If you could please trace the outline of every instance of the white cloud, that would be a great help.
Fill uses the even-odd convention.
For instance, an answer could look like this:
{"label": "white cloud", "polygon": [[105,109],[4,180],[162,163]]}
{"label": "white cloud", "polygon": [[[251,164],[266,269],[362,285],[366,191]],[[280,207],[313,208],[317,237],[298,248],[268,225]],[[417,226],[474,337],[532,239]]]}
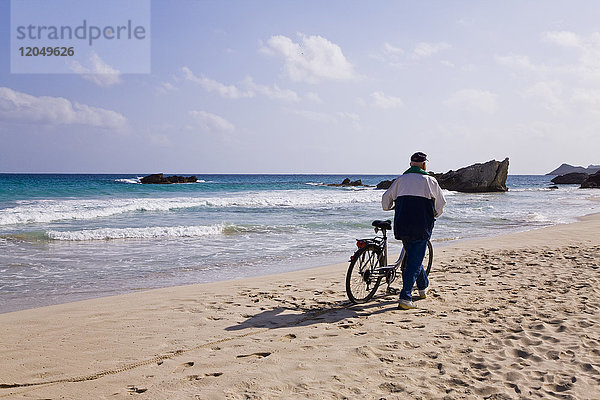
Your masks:
{"label": "white cloud", "polygon": [[496,94],[489,91],[474,89],[463,89],[456,92],[448,99],[444,103],[449,107],[456,110],[476,111],[491,114],[497,110]]}
{"label": "white cloud", "polygon": [[359,130],[361,129],[360,122],[360,117],[358,114],[346,112],[338,112],[337,114],[340,119],[348,121],[352,126],[354,129]]}
{"label": "white cloud", "polygon": [[[395,46],[386,41],[382,47],[381,53],[377,55],[371,56],[377,60],[385,62],[390,66],[396,68],[400,68],[406,66],[407,64],[431,57],[445,50],[452,48],[452,46],[445,42],[419,42],[415,44],[412,50],[405,50]],[[453,66],[450,62],[446,61],[443,63],[448,66]]]}
{"label": "white cloud", "polygon": [[207,132],[231,132],[235,130],[235,125],[218,115],[204,111],[190,111],[188,115],[192,116],[201,129]]}
{"label": "white cloud", "polygon": [[153,134],[149,136],[150,140],[151,143],[156,146],[163,147],[171,147],[173,144],[169,136],[164,134]]}
{"label": "white cloud", "polygon": [[323,80],[351,80],[357,77],[353,66],[345,57],[340,47],[336,44],[320,36],[308,36],[300,34],[301,42],[295,43],[290,38],[281,35],[273,36],[267,42],[268,47],[264,47],[263,51],[269,54],[274,54],[284,59],[284,71],[293,81],[302,81],[310,83],[317,83]]}
{"label": "white cloud", "polygon": [[577,115],[581,116],[581,112],[593,114],[600,114],[600,89],[592,88],[588,87],[584,88],[574,88],[570,86],[566,86],[562,83],[558,81],[548,81],[546,82],[537,82],[523,92],[523,96],[534,99],[534,104],[540,105],[547,110],[557,115]]}
{"label": "white cloud", "polygon": [[215,92],[222,97],[231,99],[252,98],[258,94],[266,97],[272,100],[276,100],[292,102],[301,100],[297,93],[289,89],[282,89],[277,85],[270,86],[256,83],[251,77],[245,78],[238,86],[232,85],[226,85],[215,80],[205,77],[198,77],[187,67],[182,67],[182,71],[185,79],[198,84],[209,92]]}
{"label": "white cloud", "polygon": [[[595,32],[588,36],[579,35],[573,32],[565,31],[547,32],[542,35],[543,40],[560,47],[569,52],[568,56],[562,57],[557,53],[560,49],[558,47],[553,53],[553,60],[547,63],[531,61],[528,56],[511,54],[507,56],[496,56],[496,60],[500,63],[511,68],[530,71],[539,74],[543,73],[547,76],[561,74],[572,77],[577,80],[584,81],[588,84],[600,82],[600,32]],[[566,63],[556,63],[557,59],[563,59],[570,61]]]}
{"label": "white cloud", "polygon": [[288,109],[287,111],[293,114],[298,115],[304,118],[315,122],[328,123],[334,123],[338,121],[335,116],[322,112],[313,111],[309,110],[293,109]]}
{"label": "white cloud", "polygon": [[431,43],[421,42],[416,44],[412,54],[412,58],[424,58],[432,56],[444,50],[451,48],[449,44],[445,42]]}
{"label": "white cloud", "polygon": [[392,45],[387,42],[385,42],[383,46],[384,53],[385,53],[389,55],[402,55],[405,53],[403,49],[396,47]]}
{"label": "white cloud", "polygon": [[401,98],[387,95],[380,91],[378,91],[371,94],[370,96],[372,99],[375,106],[380,108],[387,109],[400,108],[404,106],[404,103]]}
{"label": "white cloud", "polygon": [[312,92],[308,92],[307,94],[306,92],[305,98],[308,100],[318,104],[322,104],[323,102],[323,101],[319,95],[318,93]]}
{"label": "white cloud", "polygon": [[555,44],[566,47],[573,47],[577,48],[582,46],[582,39],[576,34],[572,32],[566,31],[560,31],[558,32],[546,32],[543,36],[545,39]]}
{"label": "white cloud", "polygon": [[243,82],[244,86],[249,89],[249,92],[255,92],[261,94],[270,99],[275,100],[280,100],[293,102],[299,100],[299,97],[296,92],[288,89],[280,89],[277,85],[273,85],[272,87],[255,83],[251,77],[247,77]]}
{"label": "white cloud", "polygon": [[528,70],[533,71],[539,68],[535,65],[532,62],[527,56],[512,54],[504,56],[495,56],[496,61],[502,65],[512,68]]}
{"label": "white cloud", "polygon": [[108,129],[120,130],[126,126],[127,120],[122,114],[109,110],[90,106],[75,102],[73,103],[65,98],[44,96],[36,97],[4,87],[0,87],[0,120],[22,123],[56,125],[70,125],[75,124]]}
{"label": "white cloud", "polygon": [[73,61],[71,65],[71,70],[78,74],[81,74],[83,78],[92,82],[102,87],[106,87],[121,83],[121,76],[120,72],[104,62],[96,52],[92,51],[88,60],[89,62],[89,68],[82,65],[77,61]]}
{"label": "white cloud", "polygon": [[160,84],[160,88],[166,92],[167,91],[172,91],[176,90],[176,88],[172,83],[168,82],[164,82]]}
{"label": "white cloud", "polygon": [[567,108],[563,98],[563,85],[559,82],[553,81],[551,82],[538,82],[524,91],[525,97],[533,98],[535,100],[535,104],[539,104],[546,109],[553,112],[565,112]]}
{"label": "white cloud", "polygon": [[600,114],[600,90],[596,89],[582,88],[574,89],[571,99],[575,106],[584,110],[584,111],[596,114]]}
{"label": "white cloud", "polygon": [[188,67],[182,67],[182,71],[184,75],[185,79],[197,83],[207,91],[210,92],[215,92],[221,96],[221,97],[235,99],[253,97],[255,93],[240,90],[240,89],[233,85],[225,85],[217,81],[204,77],[196,77]]}

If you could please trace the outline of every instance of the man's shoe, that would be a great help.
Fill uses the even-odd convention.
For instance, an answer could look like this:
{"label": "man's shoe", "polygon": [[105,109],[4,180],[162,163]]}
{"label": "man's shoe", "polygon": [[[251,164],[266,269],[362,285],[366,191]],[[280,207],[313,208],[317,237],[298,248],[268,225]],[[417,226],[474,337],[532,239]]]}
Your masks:
{"label": "man's shoe", "polygon": [[426,290],[421,290],[417,291],[419,292],[418,296],[413,296],[413,299],[420,300],[427,298]]}
{"label": "man's shoe", "polygon": [[404,310],[409,310],[418,308],[416,307],[412,301],[409,301],[404,299],[400,299],[399,301],[398,308]]}

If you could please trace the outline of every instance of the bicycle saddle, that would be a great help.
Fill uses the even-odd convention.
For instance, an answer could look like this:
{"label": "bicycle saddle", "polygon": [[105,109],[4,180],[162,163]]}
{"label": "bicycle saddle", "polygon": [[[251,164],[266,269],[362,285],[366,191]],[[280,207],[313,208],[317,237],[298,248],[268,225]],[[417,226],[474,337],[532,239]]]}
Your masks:
{"label": "bicycle saddle", "polygon": [[383,230],[390,230],[392,229],[391,220],[376,220],[372,222],[372,226],[376,227]]}

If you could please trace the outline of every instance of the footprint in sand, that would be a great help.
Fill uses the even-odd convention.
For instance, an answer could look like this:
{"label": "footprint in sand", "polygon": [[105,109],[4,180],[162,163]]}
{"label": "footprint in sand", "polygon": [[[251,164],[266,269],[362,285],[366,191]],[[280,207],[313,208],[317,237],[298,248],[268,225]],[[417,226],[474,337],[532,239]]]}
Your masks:
{"label": "footprint in sand", "polygon": [[173,373],[178,373],[182,372],[188,368],[192,367],[196,364],[192,361],[188,362],[186,362],[177,366],[173,371]]}
{"label": "footprint in sand", "polygon": [[143,393],[147,391],[147,388],[139,387],[137,387],[133,385],[129,385],[127,388],[128,391],[132,393]]}
{"label": "footprint in sand", "polygon": [[579,322],[578,325],[584,328],[588,328],[596,324],[592,321],[584,320]]}
{"label": "footprint in sand", "polygon": [[524,376],[518,372],[513,371],[505,373],[505,377],[506,381],[513,382],[520,382],[524,380]]}
{"label": "footprint in sand", "polygon": [[252,357],[263,358],[267,357],[273,353],[270,352],[255,352],[257,353],[245,354],[237,355],[237,358],[243,358]]}
{"label": "footprint in sand", "polygon": [[562,382],[564,383],[559,383],[548,385],[547,388],[552,392],[563,392],[567,391],[571,389],[573,385],[572,382]]}
{"label": "footprint in sand", "polygon": [[400,384],[395,382],[387,382],[380,385],[379,386],[380,389],[387,392],[392,393],[398,393],[406,391],[406,386]]}
{"label": "footprint in sand", "polygon": [[295,339],[298,337],[295,334],[291,333],[289,334],[284,335],[281,339],[283,341]]}
{"label": "footprint in sand", "polygon": [[588,363],[581,363],[580,366],[580,368],[586,372],[596,374],[594,375],[599,375],[600,373],[592,364]]}
{"label": "footprint in sand", "polygon": [[513,349],[513,355],[520,358],[527,359],[531,357],[532,355],[532,353],[530,353],[524,350],[518,349]]}
{"label": "footprint in sand", "polygon": [[520,340],[521,343],[525,345],[531,346],[535,346],[539,345],[543,343],[541,340],[537,340],[526,337],[522,337]]}

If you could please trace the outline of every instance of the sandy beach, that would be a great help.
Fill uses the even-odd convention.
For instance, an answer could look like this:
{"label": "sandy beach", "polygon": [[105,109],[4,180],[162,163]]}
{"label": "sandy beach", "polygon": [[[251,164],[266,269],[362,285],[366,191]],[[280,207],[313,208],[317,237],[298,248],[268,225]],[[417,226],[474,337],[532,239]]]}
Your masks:
{"label": "sandy beach", "polygon": [[379,295],[367,304],[351,307],[343,290],[347,262],[326,267],[236,281],[168,288],[9,313],[0,315],[0,398],[31,399],[47,398],[80,399],[256,399],[301,398],[327,399],[536,398],[593,399],[600,397],[600,214],[582,218],[580,222],[479,240],[461,242],[436,249],[428,298],[418,302],[419,310],[398,311],[396,297]]}

